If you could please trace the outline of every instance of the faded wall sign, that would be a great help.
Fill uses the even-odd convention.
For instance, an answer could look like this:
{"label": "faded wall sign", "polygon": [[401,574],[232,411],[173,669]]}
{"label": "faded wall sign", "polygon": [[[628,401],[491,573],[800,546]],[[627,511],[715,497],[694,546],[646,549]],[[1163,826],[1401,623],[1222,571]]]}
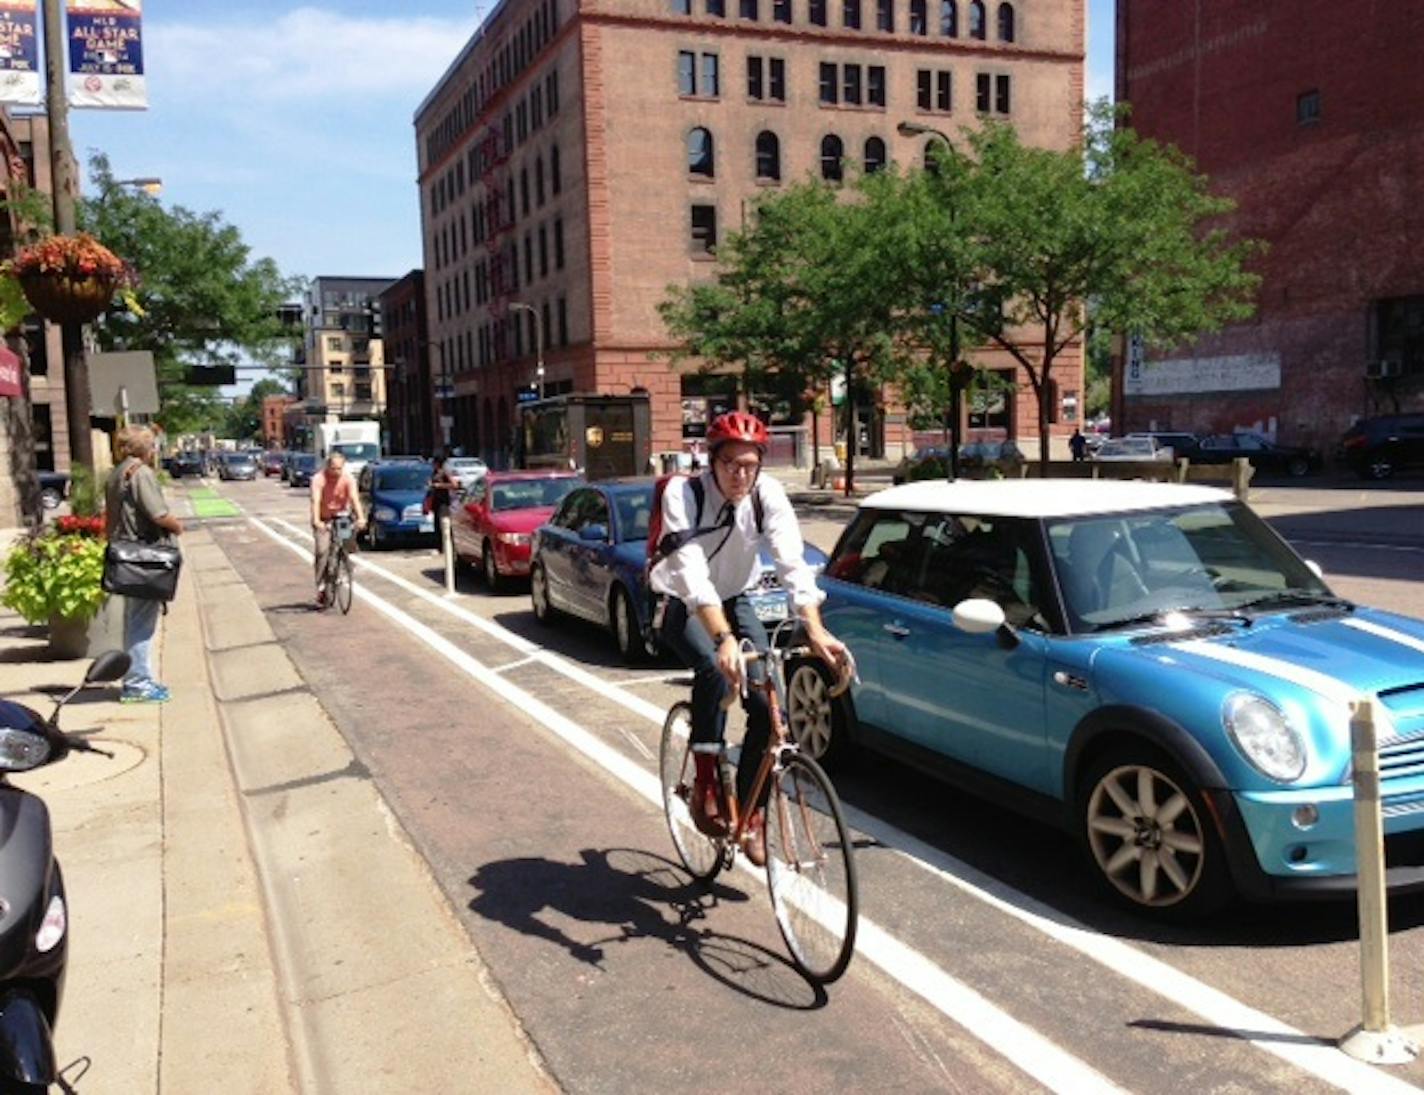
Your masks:
{"label": "faded wall sign", "polygon": [[1124,378],[1124,392],[1130,396],[1167,395],[1280,388],[1280,353],[1265,353],[1145,360],[1130,352]]}

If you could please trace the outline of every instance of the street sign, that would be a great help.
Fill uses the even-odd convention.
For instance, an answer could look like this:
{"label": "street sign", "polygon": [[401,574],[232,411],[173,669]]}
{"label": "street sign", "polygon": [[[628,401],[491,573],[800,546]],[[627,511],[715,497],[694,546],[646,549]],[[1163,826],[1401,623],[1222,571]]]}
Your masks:
{"label": "street sign", "polygon": [[538,401],[539,395],[537,391],[532,389],[520,389],[517,393],[517,402],[521,404]]}
{"label": "street sign", "polygon": [[434,387],[436,397],[441,398],[451,398],[454,394],[454,386],[450,383],[437,383]]}

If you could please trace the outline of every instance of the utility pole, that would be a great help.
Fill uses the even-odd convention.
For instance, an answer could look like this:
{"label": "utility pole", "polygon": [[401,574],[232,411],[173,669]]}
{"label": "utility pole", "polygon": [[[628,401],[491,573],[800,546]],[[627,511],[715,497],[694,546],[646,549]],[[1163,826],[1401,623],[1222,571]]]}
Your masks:
{"label": "utility pole", "polygon": [[[56,232],[63,235],[73,234],[76,228],[74,161],[69,131],[65,71],[65,28],[60,0],[43,0],[46,97],[50,150],[53,209]],[[71,467],[84,466],[92,471],[94,466],[91,427],[91,402],[81,323],[63,322],[61,329]]]}

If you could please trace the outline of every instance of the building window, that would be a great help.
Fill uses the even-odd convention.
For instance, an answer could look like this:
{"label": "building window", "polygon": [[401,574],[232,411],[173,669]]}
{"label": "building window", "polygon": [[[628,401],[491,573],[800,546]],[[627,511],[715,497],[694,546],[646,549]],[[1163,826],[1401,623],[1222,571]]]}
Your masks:
{"label": "building window", "polygon": [[927,34],[927,0],[911,0],[910,7],[910,33],[916,35],[923,36]]}
{"label": "building window", "polygon": [[759,19],[759,4],[758,0],[740,0],[739,5],[739,14],[742,19],[755,21]]}
{"label": "building window", "polygon": [[747,61],[747,92],[749,99],[760,100],[764,97],[763,76],[763,58],[756,56],[748,56]]}
{"label": "building window", "polygon": [[537,205],[542,208],[545,201],[545,184],[544,165],[542,156],[536,157],[535,172],[535,192]]}
{"label": "building window", "polygon": [[1297,122],[1301,125],[1312,125],[1318,123],[1321,117],[1320,91],[1313,89],[1298,96],[1297,103]]}
{"label": "building window", "polygon": [[984,73],[979,73],[976,77],[976,110],[980,113],[988,113],[991,106],[991,75]]}
{"label": "building window", "polygon": [[678,55],[678,85],[679,95],[686,96],[692,96],[696,94],[696,54],[689,51],[680,51]]}
{"label": "building window", "polygon": [[529,217],[531,209],[529,180],[527,168],[521,169],[520,176],[521,208],[521,215],[524,217]]}
{"label": "building window", "polygon": [[957,6],[954,0],[941,0],[940,7],[940,32],[941,36],[956,37],[958,33],[957,24]]}
{"label": "building window", "polygon": [[719,94],[719,59],[717,54],[705,53],[701,55],[702,69],[701,93],[703,97],[716,98]]}
{"label": "building window", "polygon": [[861,0],[843,0],[843,26],[848,29],[861,30]]}
{"label": "building window", "polygon": [[823,27],[827,25],[827,0],[808,0],[808,19],[811,24]]}
{"label": "building window", "polygon": [[705,6],[706,14],[710,16],[721,17],[725,17],[725,0],[706,0]]}
{"label": "building window", "polygon": [[539,273],[541,278],[547,276],[549,271],[548,260],[548,239],[546,225],[540,224],[538,232]]}
{"label": "building window", "polygon": [[771,100],[784,103],[786,99],[785,72],[785,60],[778,58],[770,58],[769,63],[769,81],[768,96]]}
{"label": "building window", "polygon": [[791,0],[772,0],[772,16],[774,21],[786,24],[792,24],[792,5]]}
{"label": "building window", "polygon": [[843,101],[849,105],[860,105],[862,100],[861,65],[848,64],[843,66],[842,72],[843,78]]}
{"label": "building window", "polygon": [[1000,42],[1015,42],[1015,13],[1012,3],[1001,3],[997,9],[998,35]]}
{"label": "building window", "polygon": [[952,111],[952,72],[945,70],[941,70],[936,73],[936,93],[935,110],[947,113]]}
{"label": "building window", "polygon": [[682,15],[691,15],[691,0],[671,0],[670,7],[673,14]]}
{"label": "building window", "polygon": [[561,218],[555,220],[553,225],[554,239],[554,258],[556,270],[563,270],[565,263],[565,253],[563,224]]}
{"label": "building window", "polygon": [[834,134],[829,134],[822,138],[821,147],[821,175],[824,180],[838,182],[843,179],[843,168],[842,161],[844,154],[844,148],[842,140]]}
{"label": "building window", "polygon": [[693,204],[690,211],[691,247],[694,254],[711,254],[715,252],[717,241],[717,228],[716,207],[712,205]]}
{"label": "building window", "polygon": [[969,8],[969,36],[974,39],[987,40],[987,21],[984,3],[980,0],[971,0]]}
{"label": "building window", "polygon": [[819,101],[825,105],[836,105],[838,93],[837,80],[837,66],[832,63],[821,63],[819,67]]}
{"label": "building window", "polygon": [[558,341],[561,346],[567,346],[569,343],[566,302],[565,298],[559,297],[556,304],[559,337]]}
{"label": "building window", "polygon": [[867,74],[867,101],[871,106],[886,107],[886,69],[882,66],[869,66]]}
{"label": "building window", "polygon": [[886,147],[884,142],[881,138],[873,136],[865,140],[864,147],[864,169],[867,174],[872,174],[883,169],[886,164]]}
{"label": "building window", "polygon": [[698,127],[690,131],[686,141],[689,174],[711,179],[715,175],[713,139],[712,134],[706,128]]}
{"label": "building window", "polygon": [[929,70],[917,70],[917,108],[922,111],[930,111],[933,107],[933,73]]}
{"label": "building window", "polygon": [[779,140],[775,134],[769,131],[762,131],[755,139],[756,176],[758,180],[779,181],[781,177],[779,147]]}
{"label": "building window", "polygon": [[547,113],[551,117],[557,113],[559,108],[559,95],[558,72],[555,70],[550,72],[546,80],[546,99]]}
{"label": "building window", "polygon": [[1011,114],[1011,77],[1007,74],[996,75],[995,111],[1000,114]]}

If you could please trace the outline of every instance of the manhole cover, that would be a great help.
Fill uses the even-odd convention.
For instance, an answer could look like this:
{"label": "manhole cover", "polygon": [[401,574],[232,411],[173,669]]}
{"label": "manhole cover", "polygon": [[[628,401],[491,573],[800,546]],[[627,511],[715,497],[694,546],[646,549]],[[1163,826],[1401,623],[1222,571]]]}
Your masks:
{"label": "manhole cover", "polygon": [[112,758],[86,753],[72,753],[60,762],[32,772],[13,774],[9,780],[17,786],[42,796],[100,782],[128,772],[143,762],[147,755],[143,748],[130,742],[116,739],[94,737],[93,744],[113,753]]}

